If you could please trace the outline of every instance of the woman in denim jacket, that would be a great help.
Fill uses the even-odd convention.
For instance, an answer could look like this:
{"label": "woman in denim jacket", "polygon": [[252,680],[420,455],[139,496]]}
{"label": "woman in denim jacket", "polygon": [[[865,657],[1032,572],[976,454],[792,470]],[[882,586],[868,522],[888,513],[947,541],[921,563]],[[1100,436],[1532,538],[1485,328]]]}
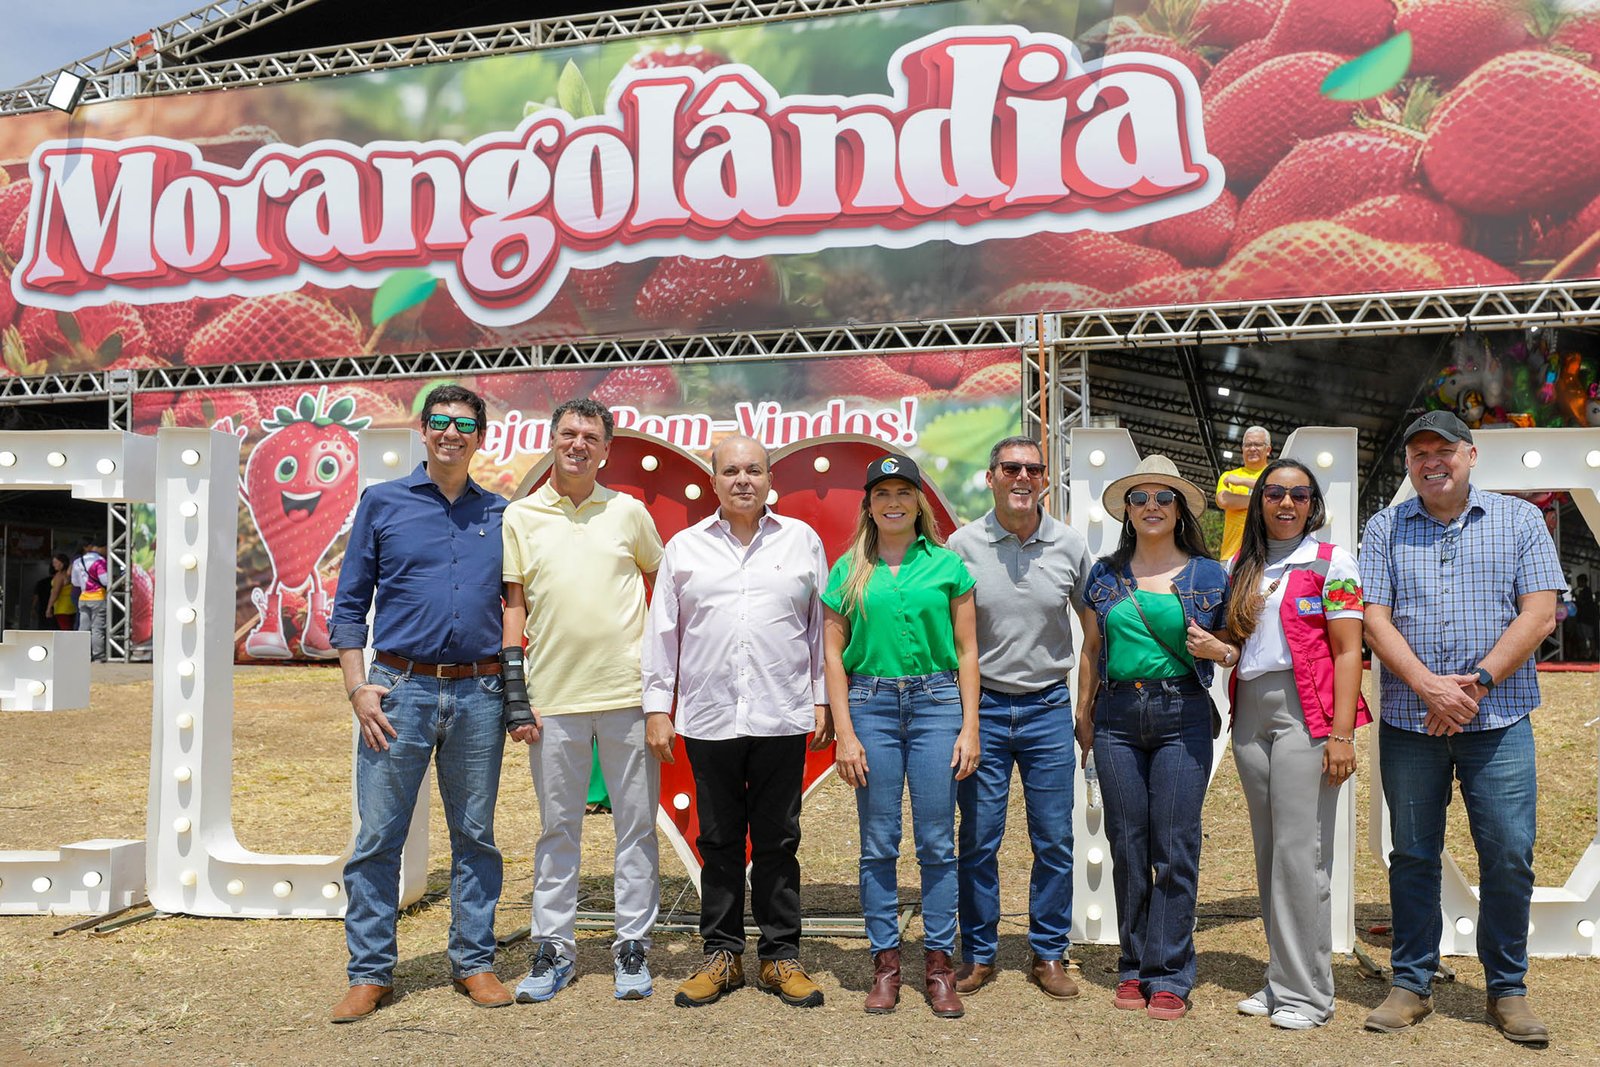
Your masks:
{"label": "woman in denim jacket", "polygon": [[1119,548],[1091,568],[1087,600],[1097,616],[1099,632],[1086,638],[1098,647],[1099,688],[1093,703],[1079,708],[1075,727],[1080,748],[1093,752],[1103,793],[1121,949],[1115,1006],[1169,1021],[1184,1016],[1196,977],[1193,932],[1201,835],[1201,811],[1211,767],[1213,739],[1220,725],[1207,692],[1216,663],[1232,666],[1239,652],[1215,636],[1225,628],[1228,595],[1226,570],[1206,551],[1196,517],[1207,504],[1204,492],[1180,476],[1171,460],[1159,455],[1144,459],[1133,474],[1111,483],[1101,500],[1106,512],[1123,522]]}

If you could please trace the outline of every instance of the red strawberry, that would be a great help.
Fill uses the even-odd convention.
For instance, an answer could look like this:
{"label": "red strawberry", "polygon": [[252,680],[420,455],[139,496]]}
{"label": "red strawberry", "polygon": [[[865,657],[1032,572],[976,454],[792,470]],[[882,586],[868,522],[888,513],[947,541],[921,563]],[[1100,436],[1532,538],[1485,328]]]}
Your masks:
{"label": "red strawberry", "polygon": [[525,415],[548,414],[554,407],[546,379],[551,375],[539,374],[516,373],[507,374],[480,375],[475,380],[475,387],[486,400],[503,411],[518,411]]}
{"label": "red strawberry", "polygon": [[330,289],[314,284],[305,284],[298,292],[307,297],[323,300],[340,309],[347,311],[364,322],[370,320],[372,305],[376,290],[352,286]]}
{"label": "red strawberry", "polygon": [[542,372],[538,375],[547,388],[554,407],[569,400],[591,397],[594,392],[608,372],[602,368],[586,370],[554,370]]}
{"label": "red strawberry", "polygon": [[304,386],[292,387],[280,387],[276,390],[222,390],[186,391],[179,394],[171,409],[171,422],[166,424],[184,427],[210,427],[226,418],[236,426],[247,426],[253,431],[262,413],[270,414],[272,407],[263,407],[263,392],[281,392],[292,388],[296,395],[292,398],[286,398],[288,407],[298,402],[298,394],[306,391]]}
{"label": "red strawberry", "polygon": [[971,370],[967,365],[967,354],[954,351],[943,351],[917,354],[911,357],[909,373],[923,380],[938,389],[948,389],[957,384]]}
{"label": "red strawberry", "polygon": [[962,353],[963,378],[970,376],[986,367],[1002,363],[1015,362],[1018,357],[1016,349],[976,349]]}
{"label": "red strawberry", "polygon": [[1001,313],[1033,313],[1052,310],[1076,310],[1111,306],[1109,295],[1104,291],[1081,284],[1043,281],[1017,283],[997,295],[992,302],[995,310]]}
{"label": "red strawberry", "polygon": [[985,368],[967,378],[951,391],[951,396],[965,400],[979,400],[999,397],[1010,399],[1020,397],[1022,382],[1022,372],[1020,364],[1013,359],[1005,363],[998,363]]}
{"label": "red strawberry", "polygon": [[311,359],[360,354],[364,341],[356,319],[326,302],[294,291],[244,300],[196,331],[185,349],[185,362],[196,365]]}
{"label": "red strawberry", "polygon": [[1119,236],[1093,231],[1078,231],[1067,233],[1040,233],[1016,239],[984,242],[979,256],[984,274],[1000,287],[1026,281],[1070,282],[1104,291],[1114,291],[1141,280],[1180,269],[1182,265],[1167,253],[1133,244]]}
{"label": "red strawberry", "polygon": [[1285,0],[1267,38],[1272,55],[1280,55],[1313,49],[1354,55],[1367,51],[1392,35],[1396,13],[1394,0]]}
{"label": "red strawberry", "polygon": [[1181,216],[1160,221],[1129,233],[1129,240],[1167,252],[1187,266],[1214,265],[1222,261],[1232,240],[1237,217],[1239,202],[1232,192],[1224,189],[1217,199],[1205,207]]}
{"label": "red strawberry", "polygon": [[573,271],[572,277],[575,284],[575,296],[578,306],[586,311],[626,313],[632,306],[640,286],[651,270],[649,261],[641,263],[615,263],[590,270]]}
{"label": "red strawberry", "polygon": [[1600,70],[1600,10],[1590,10],[1571,13],[1557,28],[1551,39],[1553,44],[1577,54],[1581,58],[1585,58],[1589,66]]}
{"label": "red strawberry", "polygon": [[531,319],[506,327],[489,328],[485,330],[485,343],[508,345],[529,345],[580,337],[586,335],[586,328],[571,295],[575,287],[569,282],[562,287],[542,310]]}
{"label": "red strawberry", "polygon": [[280,408],[261,425],[268,435],[257,443],[246,462],[243,493],[274,569],[274,581],[292,589],[303,586],[353,513],[359,488],[355,431],[367,426],[368,420],[354,416],[355,401],[345,397],[328,404],[325,387],[314,396],[303,396],[295,409]]}
{"label": "red strawberry", "polygon": [[1448,287],[1514,284],[1522,280],[1515,272],[1475,252],[1451,243],[1420,243],[1414,247],[1432,257],[1439,267]]}
{"label": "red strawberry", "polygon": [[136,358],[150,355],[149,338],[137,309],[125,303],[113,302],[102,306],[83,308],[71,313],[36,307],[24,308],[18,325],[23,348],[32,359],[61,359],[70,361],[82,368],[98,369],[120,357]]}
{"label": "red strawberry", "polygon": [[681,399],[681,390],[675,370],[669,367],[651,366],[628,366],[610,372],[592,394],[594,400],[607,407],[627,405],[639,408],[651,409],[678,404]]}
{"label": "red strawberry", "polygon": [[430,348],[455,350],[474,347],[482,344],[486,336],[483,327],[469,319],[447,290],[439,285],[422,306],[419,323],[425,342]]}
{"label": "red strawberry", "polygon": [[0,331],[13,324],[16,320],[19,307],[12,293],[11,284],[11,273],[4,265],[0,265]]}
{"label": "red strawberry", "polygon": [[1295,147],[1246,198],[1240,209],[1232,243],[1237,250],[1261,234],[1285,224],[1311,218],[1326,217],[1371,198],[1403,192],[1414,188],[1420,139],[1413,136],[1373,130],[1345,130],[1307,141]]}
{"label": "red strawberry", "polygon": [[1528,40],[1527,6],[1524,0],[1404,0],[1393,29],[1397,32],[1411,32],[1413,55],[1410,74],[1432,75],[1452,83],[1466,76],[1491,57],[1519,48]]}
{"label": "red strawberry", "polygon": [[661,260],[643,284],[635,300],[635,310],[641,322],[692,329],[708,326],[742,325],[757,320],[777,307],[781,296],[779,275],[769,258],[741,259],[726,257],[702,259],[680,256]]}
{"label": "red strawberry", "polygon": [[132,596],[129,620],[131,642],[136,645],[147,644],[151,639],[153,626],[154,578],[145,568],[136,563],[130,567]]}
{"label": "red strawberry", "polygon": [[1600,171],[1594,164],[1600,157],[1600,73],[1568,58],[1541,52],[1523,51],[1500,56],[1482,65],[1443,100],[1430,119],[1421,163],[1429,184],[1451,205],[1471,214],[1505,215],[1532,210],[1555,211],[1587,201],[1600,189]]}
{"label": "red strawberry", "polygon": [[1111,306],[1122,308],[1130,307],[1163,306],[1197,303],[1204,301],[1215,271],[1207,268],[1194,268],[1147,280],[1120,291],[1111,297]]}
{"label": "red strawberry", "polygon": [[175,365],[171,360],[151,355],[146,354],[130,356],[124,354],[104,365],[106,370],[116,370],[120,369],[136,371],[150,369],[169,368]]}
{"label": "red strawberry", "polygon": [[1209,99],[1215,97],[1245,74],[1264,63],[1270,56],[1265,39],[1257,39],[1240,45],[1216,63],[1207,79],[1204,88],[1204,98]]}
{"label": "red strawberry", "polygon": [[1332,222],[1314,221],[1288,224],[1261,235],[1217,270],[1210,298],[1219,301],[1253,300],[1310,295],[1413,290],[1442,287],[1446,280],[1435,259],[1416,246],[1400,245],[1373,238]]}
{"label": "red strawberry", "polygon": [[1260,179],[1299,142],[1340,129],[1349,123],[1356,105],[1322,96],[1320,85],[1327,74],[1345,61],[1343,57],[1325,52],[1302,52],[1271,59],[1238,78],[1218,94],[1205,101],[1203,113],[1208,146],[1227,169],[1229,182],[1237,186]]}
{"label": "red strawberry", "polygon": [[1415,192],[1374,197],[1344,210],[1333,216],[1333,221],[1370,236],[1400,243],[1434,243],[1459,244],[1464,236],[1464,225],[1459,215],[1450,208]]}
{"label": "red strawberry", "polygon": [[0,234],[8,234],[15,222],[28,206],[31,195],[32,181],[25,178],[0,187]]}
{"label": "red strawberry", "polygon": [[637,54],[626,63],[625,69],[636,70],[681,67],[690,67],[707,72],[717,66],[732,62],[727,56],[706,49],[698,45],[683,46],[670,45],[664,48],[650,48]]}
{"label": "red strawberry", "polygon": [[21,262],[25,251],[26,238],[31,209],[26,203],[22,211],[14,220],[4,237],[3,245],[0,249],[15,262]]}
{"label": "red strawberry", "polygon": [[881,357],[866,356],[840,360],[828,360],[815,365],[810,379],[814,390],[828,397],[849,396],[880,400],[897,400],[903,397],[921,395],[927,388],[927,382],[892,369]]}
{"label": "red strawberry", "polygon": [[140,313],[150,337],[151,352],[159,356],[181,356],[188,341],[196,329],[241,302],[243,297],[230,296],[219,298],[197,298],[169,303],[149,305],[140,308]]}
{"label": "red strawberry", "polygon": [[1204,83],[1212,66],[1198,51],[1167,35],[1151,32],[1117,33],[1108,39],[1105,51],[1107,55],[1128,52],[1147,52],[1175,59],[1190,70],[1198,83]]}
{"label": "red strawberry", "polygon": [[1563,259],[1591,236],[1600,231],[1600,196],[1598,196],[1566,221],[1550,229],[1541,236],[1534,250],[1534,258]]}
{"label": "red strawberry", "polygon": [[1284,0],[1199,0],[1192,22],[1199,44],[1233,48],[1264,37],[1269,33]]}

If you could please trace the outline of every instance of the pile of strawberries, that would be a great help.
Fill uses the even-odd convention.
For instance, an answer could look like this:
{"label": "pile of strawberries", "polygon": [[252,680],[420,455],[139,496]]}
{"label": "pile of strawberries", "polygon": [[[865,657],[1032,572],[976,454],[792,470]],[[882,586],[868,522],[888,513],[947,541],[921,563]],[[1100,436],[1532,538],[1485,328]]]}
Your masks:
{"label": "pile of strawberries", "polygon": [[[1228,186],[1217,201],[1201,211],[1121,233],[1043,234],[980,246],[982,272],[993,283],[994,308],[1133,306],[1512,283],[1551,276],[1580,277],[1600,270],[1600,249],[1586,243],[1600,228],[1600,4],[1563,14],[1521,0],[1153,0],[1136,16],[1116,16],[1090,44],[1107,52],[1151,51],[1183,62],[1200,82],[1207,147],[1225,166]],[[1356,104],[1329,99],[1319,89],[1327,73],[1404,30],[1413,36],[1413,60],[1407,78],[1386,96]]]}

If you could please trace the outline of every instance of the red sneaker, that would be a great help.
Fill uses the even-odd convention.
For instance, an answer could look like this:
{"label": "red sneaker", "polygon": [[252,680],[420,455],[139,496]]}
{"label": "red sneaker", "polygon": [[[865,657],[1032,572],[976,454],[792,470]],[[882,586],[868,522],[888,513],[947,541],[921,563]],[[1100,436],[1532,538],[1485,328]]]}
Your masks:
{"label": "red sneaker", "polygon": [[1150,999],[1147,1009],[1147,1014],[1151,1019],[1166,1020],[1178,1020],[1188,1013],[1189,1005],[1185,1000],[1168,991],[1157,991]]}
{"label": "red sneaker", "polygon": [[1114,1007],[1123,1010],[1145,1010],[1148,1004],[1142,993],[1139,980],[1135,979],[1129,979],[1119,982],[1114,999]]}

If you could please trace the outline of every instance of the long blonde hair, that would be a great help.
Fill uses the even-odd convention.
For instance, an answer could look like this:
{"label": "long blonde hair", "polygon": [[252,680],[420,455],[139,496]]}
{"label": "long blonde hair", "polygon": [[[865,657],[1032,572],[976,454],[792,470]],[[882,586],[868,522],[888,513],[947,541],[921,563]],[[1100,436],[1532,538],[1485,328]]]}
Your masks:
{"label": "long blonde hair", "polygon": [[[879,557],[878,529],[870,510],[870,492],[865,492],[863,496],[856,529],[846,553],[850,565],[842,591],[842,614],[848,617],[857,611],[864,620],[866,614],[865,592]],[[943,547],[945,542],[930,500],[919,484],[916,488],[917,508],[916,532],[938,547]]]}

